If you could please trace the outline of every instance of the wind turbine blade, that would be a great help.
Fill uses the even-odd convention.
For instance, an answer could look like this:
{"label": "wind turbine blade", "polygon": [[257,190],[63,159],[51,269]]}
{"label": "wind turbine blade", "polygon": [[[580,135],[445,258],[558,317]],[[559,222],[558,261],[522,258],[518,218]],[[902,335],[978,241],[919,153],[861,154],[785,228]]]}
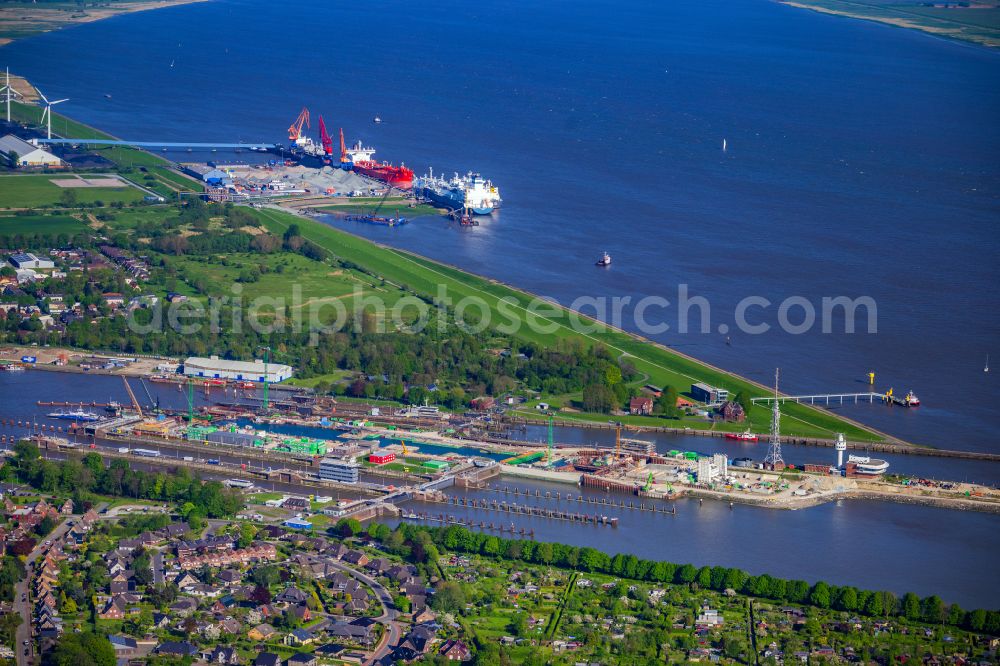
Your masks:
{"label": "wind turbine blade", "polygon": [[49,103],[50,106],[53,105],[67,101],[69,101],[69,98],[64,98],[66,99],[63,99],[55,101]]}
{"label": "wind turbine blade", "polygon": [[46,102],[46,104],[50,104],[48,100],[42,92],[41,90],[36,87],[36,91],[37,91],[42,100]]}

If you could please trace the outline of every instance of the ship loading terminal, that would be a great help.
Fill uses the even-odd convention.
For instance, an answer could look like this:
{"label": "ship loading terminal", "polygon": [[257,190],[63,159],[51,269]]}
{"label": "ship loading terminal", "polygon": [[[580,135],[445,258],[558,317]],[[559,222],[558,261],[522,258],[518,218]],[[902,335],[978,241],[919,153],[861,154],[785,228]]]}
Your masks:
{"label": "ship loading terminal", "polygon": [[464,226],[478,226],[477,216],[489,215],[500,207],[501,200],[498,187],[473,171],[447,179],[435,176],[432,168],[426,176],[419,177],[408,167],[374,159],[376,150],[358,141],[348,147],[343,130],[339,130],[339,152],[322,116],[317,117],[318,141],[307,135],[313,115],[304,106],[287,130],[288,144],[253,142],[240,143],[129,141],[113,139],[36,138],[33,142],[50,146],[75,148],[90,145],[124,145],[150,149],[200,151],[232,150],[251,153],[268,153],[278,156],[261,163],[211,161],[207,163],[180,163],[179,170],[205,184],[204,197],[212,201],[236,202],[257,205],[276,203],[294,207],[303,212],[323,207],[356,206],[360,200],[372,210],[350,215],[349,220],[387,226],[398,226],[410,221],[400,213],[423,203],[440,211]]}

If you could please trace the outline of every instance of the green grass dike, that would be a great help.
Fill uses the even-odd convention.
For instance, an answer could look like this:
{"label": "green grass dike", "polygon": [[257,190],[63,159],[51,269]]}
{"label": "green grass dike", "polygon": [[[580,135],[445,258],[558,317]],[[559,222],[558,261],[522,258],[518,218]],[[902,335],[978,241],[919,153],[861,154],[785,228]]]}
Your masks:
{"label": "green grass dike", "polygon": [[[672,385],[683,391],[692,383],[701,382],[753,397],[769,395],[768,389],[736,375],[701,362],[643,338],[611,327],[552,303],[544,302],[544,307],[528,309],[536,297],[501,283],[468,273],[414,254],[380,245],[313,220],[275,209],[258,211],[269,231],[280,235],[292,224],[298,224],[304,237],[343,259],[364,267],[392,284],[404,287],[423,296],[434,298],[442,284],[453,303],[467,297],[482,299],[489,309],[492,322],[505,323],[516,317],[539,325],[520,327],[513,336],[543,346],[555,346],[559,340],[576,339],[588,345],[601,344],[633,364],[641,375],[649,376],[645,381],[659,386]],[[831,438],[840,432],[854,442],[878,442],[887,439],[884,435],[857,423],[817,408],[789,403],[782,407],[782,432],[787,435],[808,438]],[[713,426],[705,420],[675,421],[645,417],[624,417],[625,424],[705,429]],[[767,431],[769,414],[766,409],[751,410],[750,427],[759,432]],[[608,415],[574,414],[570,418],[584,421],[607,422]],[[587,323],[594,332],[584,333],[570,327],[575,319]],[[734,430],[745,428],[747,424],[728,424]]]}

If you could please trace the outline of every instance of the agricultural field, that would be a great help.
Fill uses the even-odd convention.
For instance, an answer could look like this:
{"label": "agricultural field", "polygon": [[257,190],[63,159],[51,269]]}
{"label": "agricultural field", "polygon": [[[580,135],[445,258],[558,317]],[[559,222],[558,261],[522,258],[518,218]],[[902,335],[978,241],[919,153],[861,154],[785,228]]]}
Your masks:
{"label": "agricultural field", "polygon": [[0,235],[17,235],[44,234],[51,235],[66,234],[70,235],[87,231],[87,227],[81,216],[76,216],[61,214],[30,214],[28,215],[0,215]]}
{"label": "agricultural field", "polygon": [[[57,206],[71,208],[79,204],[93,205],[98,202],[108,204],[116,202],[127,203],[142,201],[145,195],[142,191],[113,176],[101,174],[88,175],[87,182],[101,182],[117,180],[119,185],[114,187],[96,186],[88,186],[81,178],[71,174],[32,174],[28,175],[0,175],[0,208],[35,208],[49,206]],[[83,186],[59,186],[59,182]]]}

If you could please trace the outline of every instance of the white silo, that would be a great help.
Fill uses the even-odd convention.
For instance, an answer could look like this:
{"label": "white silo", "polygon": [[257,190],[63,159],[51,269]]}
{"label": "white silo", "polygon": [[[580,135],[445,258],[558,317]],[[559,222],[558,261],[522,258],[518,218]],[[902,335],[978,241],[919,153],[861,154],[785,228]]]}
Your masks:
{"label": "white silo", "polygon": [[843,433],[838,433],[835,448],[837,452],[837,467],[838,469],[843,467],[843,461],[844,453],[847,448],[846,440]]}

